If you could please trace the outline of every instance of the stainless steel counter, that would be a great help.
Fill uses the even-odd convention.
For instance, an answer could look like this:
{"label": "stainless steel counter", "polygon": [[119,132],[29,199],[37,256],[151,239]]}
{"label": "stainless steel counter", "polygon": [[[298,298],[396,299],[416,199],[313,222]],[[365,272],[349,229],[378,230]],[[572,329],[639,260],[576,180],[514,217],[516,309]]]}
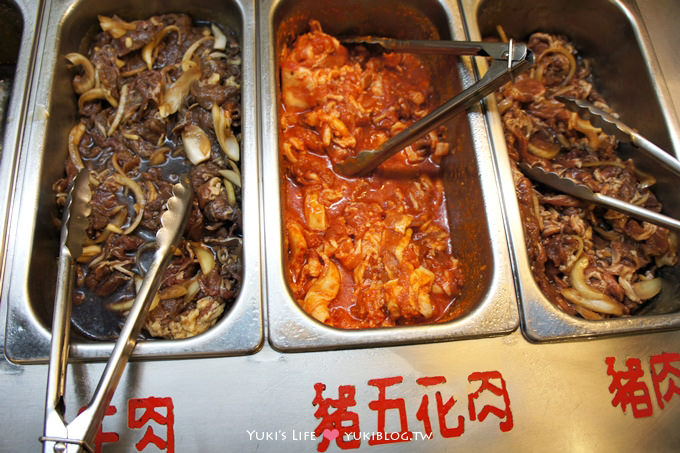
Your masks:
{"label": "stainless steel counter", "polygon": [[[673,393],[672,382],[680,389],[680,331],[539,344],[528,342],[518,329],[512,333],[495,337],[406,346],[300,353],[279,353],[266,345],[256,353],[247,356],[198,359],[139,361],[130,363],[103,423],[103,451],[325,451],[337,451],[342,447],[372,451],[594,451],[603,452],[680,450],[680,393]],[[39,451],[47,365],[16,365],[0,359],[1,451]],[[680,19],[680,3],[675,0],[637,0],[677,114],[680,118],[680,35],[676,29]],[[67,401],[70,419],[87,401],[103,369],[102,363],[80,363],[69,367]],[[346,434],[354,428],[364,437],[357,443]],[[390,441],[409,439],[399,431],[411,431],[410,441],[381,443],[388,436]],[[335,420],[343,427],[344,436],[327,424]],[[0,321],[0,336],[4,340],[5,306]]]}

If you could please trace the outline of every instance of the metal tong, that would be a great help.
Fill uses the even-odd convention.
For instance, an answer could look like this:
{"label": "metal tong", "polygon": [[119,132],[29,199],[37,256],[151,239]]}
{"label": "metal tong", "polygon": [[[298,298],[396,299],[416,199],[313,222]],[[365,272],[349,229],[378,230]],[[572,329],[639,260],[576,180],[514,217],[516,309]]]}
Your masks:
{"label": "metal tong", "polygon": [[668,153],[613,116],[590,103],[584,100],[559,96],[555,96],[556,100],[564,104],[567,109],[578,114],[582,119],[590,121],[593,126],[600,128],[607,134],[611,135],[622,142],[631,143],[644,152],[656,162],[672,172],[676,177],[680,177],[680,161],[674,158]]}
{"label": "metal tong", "polygon": [[369,173],[390,157],[425,134],[441,125],[453,116],[470,107],[531,66],[534,61],[533,53],[522,43],[500,43],[460,41],[423,41],[411,40],[405,41],[386,38],[370,37],[360,37],[340,40],[345,44],[377,45],[387,50],[402,52],[416,52],[436,54],[448,54],[489,57],[493,60],[487,72],[481,79],[429,114],[386,142],[376,150],[365,150],[334,165],[334,169],[338,174],[348,177],[363,176]]}
{"label": "metal tong", "polygon": [[161,226],[156,235],[156,249],[153,259],[135,299],[94,394],[84,411],[69,423],[65,422],[65,382],[70,343],[70,316],[74,262],[81,254],[88,224],[90,193],[88,170],[81,170],[75,179],[68,198],[62,226],[50,358],[48,373],[44,434],[41,438],[44,453],[65,452],[93,452],[95,436],[132,352],[152,301],[161,283],[161,278],[172,257],[172,250],[184,231],[193,193],[187,178],[173,186],[173,195],[167,202],[168,209],[161,217]]}
{"label": "metal tong", "polygon": [[615,198],[594,192],[586,186],[570,179],[564,178],[553,172],[544,170],[543,168],[536,166],[530,166],[523,162],[518,164],[523,173],[533,180],[558,191],[589,202],[615,210],[634,218],[680,232],[680,221],[664,215]]}

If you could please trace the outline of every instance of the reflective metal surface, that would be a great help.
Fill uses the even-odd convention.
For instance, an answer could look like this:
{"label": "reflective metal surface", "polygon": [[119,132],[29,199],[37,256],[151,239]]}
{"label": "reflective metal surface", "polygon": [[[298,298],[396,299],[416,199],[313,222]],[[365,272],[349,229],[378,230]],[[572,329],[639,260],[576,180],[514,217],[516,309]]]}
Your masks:
{"label": "reflective metal surface", "polygon": [[[186,1],[181,0],[165,1],[155,0],[142,2],[127,0],[106,4],[92,0],[69,1],[55,0],[46,2],[37,44],[37,56],[33,72],[35,79],[27,108],[31,115],[23,134],[23,141],[17,151],[17,181],[9,222],[8,251],[5,272],[6,278],[1,304],[9,307],[5,355],[16,362],[46,361],[49,350],[51,313],[58,251],[58,234],[51,219],[57,213],[50,187],[63,171],[68,131],[76,117],[76,100],[71,90],[70,77],[63,55],[86,47],[88,34],[93,32],[98,24],[97,15],[118,15],[126,19],[143,18],[166,12],[186,12],[196,20],[213,21],[230,28],[238,34],[242,47],[242,108],[243,242],[244,276],[240,293],[235,303],[214,328],[194,338],[179,340],[152,340],[140,342],[134,352],[135,357],[166,357],[244,354],[256,351],[263,343],[262,309],[260,271],[258,134],[255,104],[257,88],[255,42],[255,2],[234,0],[216,4],[208,0]],[[74,336],[70,356],[77,359],[105,358],[111,353],[113,342],[93,342]]]}
{"label": "reflective metal surface", "polygon": [[[495,35],[497,25],[502,25],[508,36],[525,39],[536,30],[565,34],[570,37],[583,56],[592,58],[595,86],[626,123],[635,125],[642,134],[666,150],[680,150],[680,129],[677,114],[673,109],[665,82],[660,76],[658,63],[654,56],[646,29],[641,21],[637,6],[631,1],[594,1],[550,0],[537,4],[516,0],[463,0],[462,4],[468,23],[470,39],[480,39],[484,36]],[[539,289],[531,273],[502,127],[494,101],[490,96],[486,102],[488,123],[491,133],[511,244],[515,262],[515,276],[518,287],[523,331],[532,341],[557,340],[675,328],[680,327],[680,293],[677,289],[680,279],[677,269],[665,270],[661,274],[667,282],[659,296],[652,303],[651,314],[627,318],[589,321],[567,315],[551,303]],[[664,205],[664,212],[672,217],[680,218],[680,194],[677,190],[677,179],[669,172],[657,170],[653,171],[657,179],[655,193]]]}
{"label": "reflective metal surface", "polygon": [[[421,1],[355,0],[340,3],[314,0],[292,1],[270,1],[261,3],[259,36],[262,79],[261,95],[264,217],[269,336],[271,346],[284,351],[311,350],[399,344],[457,339],[508,333],[518,326],[518,317],[507,245],[487,136],[482,117],[476,110],[466,116],[461,115],[446,124],[454,152],[442,164],[453,251],[461,262],[466,281],[458,301],[455,319],[441,324],[349,331],[326,326],[309,317],[296,303],[287,287],[284,266],[278,156],[278,120],[279,92],[277,58],[284,44],[306,30],[309,18],[319,20],[324,31],[336,35],[372,35],[406,39],[460,39],[463,35],[463,22],[454,2]],[[433,83],[443,102],[474,82],[468,56],[459,61],[452,57],[428,56],[434,78]]]}

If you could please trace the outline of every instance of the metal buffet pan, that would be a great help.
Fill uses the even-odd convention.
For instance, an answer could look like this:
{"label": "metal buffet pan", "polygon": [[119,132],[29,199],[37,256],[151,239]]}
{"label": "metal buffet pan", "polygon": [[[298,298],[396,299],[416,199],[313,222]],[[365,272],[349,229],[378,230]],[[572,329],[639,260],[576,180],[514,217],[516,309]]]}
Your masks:
{"label": "metal buffet pan", "polygon": [[[235,0],[216,3],[209,0],[150,0],[146,1],[124,0],[106,3],[91,0],[69,1],[54,0],[46,2],[35,69],[36,81],[32,89],[32,121],[27,127],[27,135],[18,155],[17,184],[11,211],[5,286],[1,302],[9,308],[6,332],[6,356],[13,361],[22,362],[46,361],[49,353],[51,314],[53,304],[59,234],[52,220],[56,212],[51,186],[63,171],[63,164],[67,151],[67,134],[76,118],[76,99],[71,90],[70,75],[63,56],[70,51],[82,51],[98,25],[97,15],[117,15],[128,20],[145,18],[155,14],[184,11],[197,20],[211,21],[234,30],[238,34],[242,47],[242,107],[243,249],[244,273],[240,294],[232,307],[212,329],[194,338],[179,340],[156,340],[140,341],[134,352],[135,357],[173,357],[246,354],[258,350],[263,342],[263,334],[260,269],[259,211],[256,101],[255,1]],[[74,335],[70,357],[77,359],[101,359],[110,355],[113,342],[93,342]]]}
{"label": "metal buffet pan", "polygon": [[[336,35],[372,35],[408,39],[463,39],[462,22],[456,2],[401,0],[353,0],[342,2],[311,0],[266,1],[260,5],[260,52],[263,83],[261,101],[263,143],[264,211],[269,338],[272,346],[279,350],[296,351],[428,342],[504,334],[515,330],[519,323],[506,238],[495,177],[482,115],[477,111],[459,116],[447,124],[448,137],[455,152],[443,164],[443,175],[448,201],[447,209],[454,253],[461,261],[466,280],[453,320],[439,324],[375,329],[345,330],[323,325],[307,315],[293,299],[285,278],[279,174],[278,135],[279,72],[277,62],[283,43],[306,30],[309,18],[318,20],[325,32]],[[437,78],[435,84],[442,103],[473,81],[469,59],[458,60],[450,56],[427,60]]]}
{"label": "metal buffet pan", "polygon": [[[35,55],[34,48],[36,23],[40,9],[26,0],[1,0],[0,5],[0,39],[3,45],[0,49],[0,219],[0,269],[5,260],[5,250],[7,226],[6,220],[10,201],[10,195],[13,191],[16,159],[16,151],[21,142],[21,134],[27,117],[26,101],[30,84],[30,68]],[[6,315],[6,306],[0,303],[0,335],[4,330]],[[4,273],[0,271],[0,286],[1,288]],[[4,345],[0,345],[1,351]]]}
{"label": "metal buffet pan", "polygon": [[[680,150],[679,122],[672,112],[670,97],[636,5],[631,1],[609,0],[544,0],[536,3],[518,0],[462,0],[471,40],[496,34],[496,26],[501,24],[508,36],[525,40],[533,31],[543,31],[568,35],[583,56],[592,60],[595,86],[625,123],[632,125],[653,142],[667,151]],[[649,313],[626,318],[589,321],[566,314],[553,305],[539,289],[531,273],[502,127],[494,100],[487,97],[487,117],[495,150],[495,155],[516,266],[516,279],[519,293],[522,328],[527,338],[537,341],[557,340],[675,328],[680,327],[680,274],[677,266],[660,273],[665,281],[661,293],[649,303]],[[655,193],[663,204],[665,214],[680,218],[680,195],[677,189],[678,181],[656,167],[642,168],[648,172],[652,168],[657,181]]]}

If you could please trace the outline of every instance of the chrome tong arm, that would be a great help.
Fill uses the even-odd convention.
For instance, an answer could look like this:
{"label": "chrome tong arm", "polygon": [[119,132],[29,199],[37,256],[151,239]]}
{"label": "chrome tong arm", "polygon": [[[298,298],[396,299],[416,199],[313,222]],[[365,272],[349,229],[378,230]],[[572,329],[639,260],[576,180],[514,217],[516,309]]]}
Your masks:
{"label": "chrome tong arm", "polygon": [[81,255],[86,233],[90,211],[89,203],[91,196],[89,185],[89,171],[81,170],[74,180],[69,193],[63,215],[57,273],[57,283],[52,328],[52,335],[46,394],[44,435],[41,439],[44,443],[45,452],[57,451],[55,447],[57,443],[68,439],[68,429],[64,419],[65,411],[65,403],[64,399],[66,379],[66,373],[70,343],[70,328],[72,284],[74,278],[75,260]]}
{"label": "chrome tong arm", "polygon": [[44,443],[44,453],[94,451],[94,439],[123,372],[136,343],[150,306],[161,284],[161,278],[171,259],[173,248],[183,233],[187,223],[193,193],[189,181],[183,178],[181,182],[173,186],[173,195],[168,201],[168,208],[161,218],[161,226],[156,236],[156,249],[153,259],[139,290],[93,396],[86,408],[73,421],[66,425],[63,434],[57,435],[47,431],[42,439]]}
{"label": "chrome tong arm", "polygon": [[657,163],[663,166],[672,172],[676,177],[680,177],[680,162],[667,152],[650,141],[617,118],[591,104],[585,100],[558,96],[554,98],[564,104],[567,109],[576,113],[583,119],[591,122],[593,126],[601,128],[604,132],[615,137],[620,141],[631,143],[645,152]]}
{"label": "chrome tong arm", "polygon": [[582,184],[560,176],[553,172],[544,170],[543,168],[536,166],[530,166],[522,162],[519,167],[525,175],[534,181],[541,183],[551,188],[579,199],[618,211],[631,217],[680,232],[680,221],[667,216],[609,196],[594,192],[589,188]]}
{"label": "chrome tong arm", "polygon": [[[494,42],[470,41],[424,40],[401,40],[389,38],[368,36],[341,38],[340,42],[345,45],[374,45],[379,46],[386,50],[398,52],[457,55],[490,57],[496,60],[507,60],[508,56],[509,44]],[[523,50],[513,50],[513,56],[512,60],[518,61],[524,57],[520,56],[527,51],[525,45]],[[517,44],[514,46],[523,46]]]}
{"label": "chrome tong arm", "polygon": [[[376,150],[365,150],[334,165],[334,169],[338,174],[348,177],[364,176],[376,168],[390,157],[425,134],[443,124],[455,115],[467,109],[498,89],[518,74],[526,70],[533,64],[534,58],[532,52],[523,44],[508,44],[473,42],[466,43],[452,42],[457,45],[468,44],[470,52],[477,48],[476,53],[468,53],[464,55],[490,56],[494,59],[487,72],[478,82],[467,88],[423,118],[388,140]],[[435,41],[431,48],[436,48],[443,43]],[[411,52],[412,47],[401,47]],[[386,40],[392,42],[396,40]]]}

